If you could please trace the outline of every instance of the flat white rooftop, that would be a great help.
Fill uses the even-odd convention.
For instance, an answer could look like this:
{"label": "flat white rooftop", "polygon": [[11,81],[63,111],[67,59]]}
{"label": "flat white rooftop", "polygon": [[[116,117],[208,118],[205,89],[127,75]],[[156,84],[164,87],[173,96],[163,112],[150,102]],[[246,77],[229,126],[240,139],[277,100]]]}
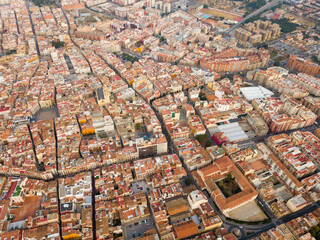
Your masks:
{"label": "flat white rooftop", "polygon": [[227,138],[231,141],[236,141],[241,140],[248,139],[248,137],[241,127],[240,127],[239,123],[235,122],[236,123],[231,123],[218,126],[218,128],[220,132],[224,132]]}
{"label": "flat white rooftop", "polygon": [[251,87],[246,87],[240,88],[240,90],[244,97],[249,101],[251,101],[256,98],[265,98],[272,97],[273,94],[275,94],[271,91],[261,86],[255,86]]}

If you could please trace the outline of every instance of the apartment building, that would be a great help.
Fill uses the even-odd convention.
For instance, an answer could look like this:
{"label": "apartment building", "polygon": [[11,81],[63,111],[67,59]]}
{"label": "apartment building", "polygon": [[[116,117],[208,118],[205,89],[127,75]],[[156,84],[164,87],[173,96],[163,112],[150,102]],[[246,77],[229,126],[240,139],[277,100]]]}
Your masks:
{"label": "apartment building", "polygon": [[302,58],[300,58],[294,55],[291,55],[288,60],[286,66],[288,68],[295,71],[308,74],[314,76],[319,74],[320,72],[320,66],[308,60],[306,60]]}

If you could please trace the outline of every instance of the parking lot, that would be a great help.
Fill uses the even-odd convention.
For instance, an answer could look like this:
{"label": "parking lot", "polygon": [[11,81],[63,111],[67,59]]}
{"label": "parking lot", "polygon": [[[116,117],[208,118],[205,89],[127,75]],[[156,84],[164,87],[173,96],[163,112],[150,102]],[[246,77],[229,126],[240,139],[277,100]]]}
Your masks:
{"label": "parking lot", "polygon": [[142,236],[145,232],[154,228],[155,226],[153,221],[151,217],[150,216],[143,218],[136,222],[131,223],[125,226],[126,234],[126,239],[133,239]]}
{"label": "parking lot", "polygon": [[143,179],[142,181],[138,181],[138,182],[131,183],[131,188],[133,192],[133,194],[134,194],[138,193],[142,191],[147,192],[149,191],[149,188],[147,184]]}

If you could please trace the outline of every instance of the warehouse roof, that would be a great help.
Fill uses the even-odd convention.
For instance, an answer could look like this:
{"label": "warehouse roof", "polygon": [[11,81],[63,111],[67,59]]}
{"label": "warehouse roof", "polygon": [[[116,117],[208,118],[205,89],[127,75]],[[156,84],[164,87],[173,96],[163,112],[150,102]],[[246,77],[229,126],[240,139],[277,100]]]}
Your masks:
{"label": "warehouse roof", "polygon": [[256,98],[267,98],[272,96],[273,94],[273,92],[261,86],[257,86],[255,87],[246,87],[240,88],[240,90],[244,97],[249,101],[250,101]]}

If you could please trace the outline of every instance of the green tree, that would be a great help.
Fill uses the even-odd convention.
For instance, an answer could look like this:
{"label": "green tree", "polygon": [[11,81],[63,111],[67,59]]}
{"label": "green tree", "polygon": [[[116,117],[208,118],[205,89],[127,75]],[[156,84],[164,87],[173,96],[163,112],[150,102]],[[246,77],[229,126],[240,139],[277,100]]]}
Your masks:
{"label": "green tree", "polygon": [[208,6],[209,5],[205,4],[204,3],[203,8],[208,8]]}
{"label": "green tree", "polygon": [[204,92],[200,92],[199,97],[201,101],[206,101],[207,100],[206,96]]}
{"label": "green tree", "polygon": [[184,180],[186,181],[184,181],[187,186],[191,185],[193,181],[191,177],[188,177]]}
{"label": "green tree", "polygon": [[45,171],[45,166],[44,162],[40,162],[39,165],[40,171]]}
{"label": "green tree", "polygon": [[320,62],[318,58],[316,57],[318,56],[313,55],[311,58],[311,60],[315,63],[320,64]]}
{"label": "green tree", "polygon": [[134,57],[128,54],[124,53],[122,53],[122,59],[125,60],[132,62],[133,62],[140,60],[136,57]]}
{"label": "green tree", "polygon": [[310,35],[307,33],[304,34],[304,39],[306,39],[310,38]]}
{"label": "green tree", "polygon": [[266,1],[264,0],[258,0],[256,1],[248,2],[246,6],[246,9],[251,12],[254,10],[258,9],[265,5],[266,5]]}
{"label": "green tree", "polygon": [[8,51],[7,50],[6,55],[9,55],[16,54],[16,50],[14,49]]}
{"label": "green tree", "polygon": [[207,148],[208,147],[212,146],[213,142],[210,140],[209,139],[206,143],[205,147]]}
{"label": "green tree", "polygon": [[136,46],[139,47],[143,45],[143,41],[141,40],[137,42]]}
{"label": "green tree", "polygon": [[122,233],[113,233],[113,238],[116,239],[122,236]]}
{"label": "green tree", "polygon": [[137,130],[141,131],[142,129],[142,124],[140,123],[136,123],[135,126],[136,130]]}
{"label": "green tree", "polygon": [[51,5],[56,3],[55,0],[32,0],[32,1],[36,6],[40,7],[44,5]]}
{"label": "green tree", "polygon": [[225,181],[226,183],[230,182],[233,178],[231,173],[229,173],[226,178]]}
{"label": "green tree", "polygon": [[56,41],[52,41],[52,46],[53,46],[57,49],[63,47],[64,47],[65,43],[65,42],[58,40],[54,40]]}
{"label": "green tree", "polygon": [[[254,16],[246,20],[246,23],[251,22],[253,22],[260,19],[260,15],[256,15],[258,16]],[[248,15],[249,15],[250,12],[246,12],[246,15],[245,13],[244,17]]]}
{"label": "green tree", "polygon": [[280,28],[281,26],[281,31],[284,33],[288,33],[296,30],[296,29],[298,25],[299,24],[297,24],[290,22],[290,20],[286,18],[284,18],[280,20],[278,19],[279,20],[274,20],[271,22],[279,24]]}
{"label": "green tree", "polygon": [[204,143],[207,138],[207,135],[205,134],[201,134],[203,135],[197,135],[196,138],[202,146],[203,142]]}
{"label": "green tree", "polygon": [[160,42],[164,42],[166,40],[162,35],[160,38]]}
{"label": "green tree", "polygon": [[271,10],[273,11],[276,10],[276,9],[281,7],[281,4],[279,4],[275,6],[270,9]]}

